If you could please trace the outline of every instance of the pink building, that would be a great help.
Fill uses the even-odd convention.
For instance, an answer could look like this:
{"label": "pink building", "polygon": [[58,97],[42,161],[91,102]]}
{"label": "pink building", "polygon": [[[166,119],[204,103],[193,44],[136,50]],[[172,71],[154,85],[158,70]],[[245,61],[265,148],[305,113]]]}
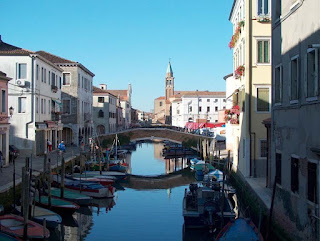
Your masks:
{"label": "pink building", "polygon": [[1,93],[0,104],[1,111],[0,112],[0,150],[2,153],[2,160],[3,166],[5,166],[9,165],[9,125],[8,120],[10,116],[8,114],[8,81],[12,78],[8,78],[5,73],[4,73],[0,71],[0,89]]}

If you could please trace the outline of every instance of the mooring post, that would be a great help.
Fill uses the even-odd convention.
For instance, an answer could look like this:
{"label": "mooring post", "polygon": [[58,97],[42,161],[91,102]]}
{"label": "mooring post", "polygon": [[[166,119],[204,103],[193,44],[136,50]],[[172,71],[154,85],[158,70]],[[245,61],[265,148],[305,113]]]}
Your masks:
{"label": "mooring post", "polygon": [[44,159],[43,168],[43,172],[46,173],[47,164],[47,160],[48,158],[47,154],[44,154]]}
{"label": "mooring post", "polygon": [[64,187],[65,171],[65,161],[64,157],[62,157],[61,162],[61,198],[65,197],[64,196]]}
{"label": "mooring post", "polygon": [[[24,224],[23,239],[26,240],[27,240],[28,230],[28,225],[29,202],[29,179],[26,166],[25,168],[24,166],[22,169],[22,176],[23,194],[23,210]],[[28,158],[26,158],[26,162],[28,163]]]}
{"label": "mooring post", "polygon": [[48,182],[48,204],[50,209],[51,207],[51,185],[52,179],[51,164],[51,160],[49,157],[48,164],[48,170],[47,168],[48,172],[47,174],[48,176],[47,175]]}

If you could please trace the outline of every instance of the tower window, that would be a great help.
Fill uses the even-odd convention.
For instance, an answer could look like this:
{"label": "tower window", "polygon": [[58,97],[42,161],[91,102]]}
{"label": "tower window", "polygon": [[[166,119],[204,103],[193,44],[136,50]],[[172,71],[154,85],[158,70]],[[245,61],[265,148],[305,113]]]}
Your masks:
{"label": "tower window", "polygon": [[162,102],[159,102],[159,105],[162,106]]}

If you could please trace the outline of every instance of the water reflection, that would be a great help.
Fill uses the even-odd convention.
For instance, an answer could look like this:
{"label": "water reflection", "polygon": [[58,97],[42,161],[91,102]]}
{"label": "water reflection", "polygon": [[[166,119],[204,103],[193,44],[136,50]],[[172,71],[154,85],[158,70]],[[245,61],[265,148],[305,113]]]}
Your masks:
{"label": "water reflection", "polygon": [[[63,225],[55,230],[51,232],[50,240],[66,240],[70,241],[79,240],[93,241],[102,240],[115,240],[119,241],[124,240],[172,240],[195,241],[214,240],[214,235],[207,230],[191,229],[185,229],[182,213],[182,202],[185,188],[188,188],[189,183],[195,181],[194,174],[190,172],[183,175],[188,175],[187,181],[183,184],[173,183],[172,187],[161,189],[135,189],[123,183],[116,183],[117,190],[113,199],[94,199],[92,206],[86,208],[82,208],[71,216],[63,216]],[[171,173],[187,167],[187,157],[182,157],[170,159],[164,159],[162,155],[163,143],[141,143],[137,145],[137,149],[126,157],[130,167],[130,173],[138,175],[158,175],[166,173]],[[234,198],[236,207],[238,202]]]}

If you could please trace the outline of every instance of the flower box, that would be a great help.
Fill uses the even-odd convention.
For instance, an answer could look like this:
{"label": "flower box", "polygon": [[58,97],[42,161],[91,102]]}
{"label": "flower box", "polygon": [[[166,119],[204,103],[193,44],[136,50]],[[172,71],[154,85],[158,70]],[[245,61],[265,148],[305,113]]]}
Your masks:
{"label": "flower box", "polygon": [[235,69],[234,75],[236,79],[239,79],[242,75],[243,77],[245,69],[244,65],[239,66],[236,70]]}
{"label": "flower box", "polygon": [[241,28],[243,27],[245,23],[244,21],[240,21],[238,24],[237,28],[230,41],[228,47],[229,45],[230,50],[232,47],[233,49],[236,43],[239,38],[241,32]]}

